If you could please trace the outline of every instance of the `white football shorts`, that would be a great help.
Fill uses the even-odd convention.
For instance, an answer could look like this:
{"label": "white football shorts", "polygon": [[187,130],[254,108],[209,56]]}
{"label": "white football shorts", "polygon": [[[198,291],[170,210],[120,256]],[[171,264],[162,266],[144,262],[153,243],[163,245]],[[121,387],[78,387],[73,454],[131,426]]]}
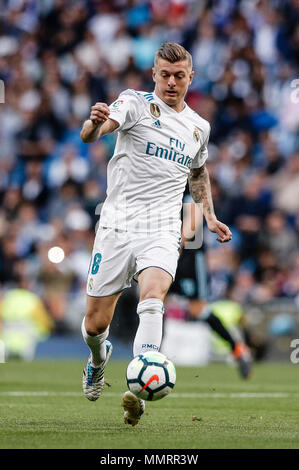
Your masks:
{"label": "white football shorts", "polygon": [[95,297],[107,296],[118,293],[131,286],[131,282],[133,278],[137,280],[136,275],[147,267],[157,267],[162,269],[169,273],[174,280],[179,255],[180,243],[180,237],[177,233],[171,232],[159,232],[146,235],[138,233],[121,232],[111,228],[99,227],[96,234],[87,280],[87,295]]}

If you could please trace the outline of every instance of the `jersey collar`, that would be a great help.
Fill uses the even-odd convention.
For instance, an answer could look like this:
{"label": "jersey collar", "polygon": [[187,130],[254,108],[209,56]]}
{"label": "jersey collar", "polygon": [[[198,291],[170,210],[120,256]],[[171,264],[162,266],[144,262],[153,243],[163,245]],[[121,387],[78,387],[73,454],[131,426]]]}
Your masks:
{"label": "jersey collar", "polygon": [[155,92],[153,92],[153,94],[155,101],[156,101],[164,107],[170,112],[174,113],[179,116],[180,115],[185,114],[188,108],[188,106],[185,101],[184,103],[185,107],[184,108],[182,111],[178,112],[176,111],[157,96]]}

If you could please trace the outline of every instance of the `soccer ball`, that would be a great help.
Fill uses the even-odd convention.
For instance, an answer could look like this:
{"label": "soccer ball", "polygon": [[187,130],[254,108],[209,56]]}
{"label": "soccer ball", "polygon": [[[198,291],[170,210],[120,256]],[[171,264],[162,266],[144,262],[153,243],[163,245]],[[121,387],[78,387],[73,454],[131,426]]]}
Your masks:
{"label": "soccer ball", "polygon": [[139,398],[150,401],[158,400],[169,394],[175,385],[176,377],[176,371],[172,362],[164,355],[158,352],[152,352],[150,351],[137,356],[128,364],[126,375],[127,383],[129,390]]}

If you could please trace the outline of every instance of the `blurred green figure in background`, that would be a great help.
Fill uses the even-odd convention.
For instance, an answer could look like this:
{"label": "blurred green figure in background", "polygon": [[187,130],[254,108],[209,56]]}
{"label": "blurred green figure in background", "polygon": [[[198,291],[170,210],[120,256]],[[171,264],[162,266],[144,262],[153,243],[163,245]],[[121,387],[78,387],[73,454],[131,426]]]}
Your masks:
{"label": "blurred green figure in background", "polygon": [[[210,309],[215,316],[219,319],[225,328],[229,331],[236,341],[240,341],[244,342],[248,338],[244,338],[244,332],[246,324],[246,320],[244,314],[242,306],[237,302],[227,299],[223,299],[210,303]],[[216,354],[223,354],[231,352],[230,344],[218,335],[213,332],[213,349]]]}
{"label": "blurred green figure in background", "polygon": [[16,358],[28,361],[33,360],[37,343],[46,339],[53,328],[53,322],[39,297],[35,294],[23,288],[17,288],[9,291],[5,294],[0,303],[0,339],[4,342],[6,359],[12,358]]}

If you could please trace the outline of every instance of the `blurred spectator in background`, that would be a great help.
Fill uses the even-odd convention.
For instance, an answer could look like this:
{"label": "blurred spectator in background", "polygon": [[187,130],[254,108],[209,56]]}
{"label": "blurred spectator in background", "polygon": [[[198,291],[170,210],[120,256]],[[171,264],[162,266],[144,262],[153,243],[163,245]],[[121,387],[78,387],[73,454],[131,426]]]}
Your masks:
{"label": "blurred spectator in background", "polygon": [[[217,216],[233,230],[233,240],[229,248],[216,250],[213,238],[206,235],[207,250],[213,300],[222,298],[229,281],[236,300],[263,302],[279,298],[295,299],[298,293],[299,189],[299,167],[298,144],[299,115],[295,81],[298,77],[299,5],[298,0],[162,0],[49,0],[42,2],[31,0],[2,0],[0,16],[0,79],[5,83],[5,103],[0,105],[0,242],[0,270],[1,296],[18,284],[17,266],[20,259],[32,276],[31,290],[41,295],[58,329],[71,330],[77,327],[76,319],[72,322],[71,309],[84,295],[84,275],[87,271],[93,233],[106,189],[106,167],[111,156],[115,137],[111,135],[90,146],[82,144],[79,133],[81,125],[88,115],[91,103],[112,102],[121,90],[128,88],[152,91],[151,68],[154,52],[164,40],[179,42],[193,54],[195,77],[187,97],[188,103],[211,124],[208,164]],[[49,261],[48,252],[57,243],[65,248],[65,259],[56,264]],[[114,330],[122,334],[123,326],[120,321]]]}
{"label": "blurred spectator in background", "polygon": [[240,195],[234,198],[231,215],[232,224],[239,230],[241,237],[241,241],[240,254],[242,259],[251,258],[255,258],[257,247],[257,241],[258,235],[263,229],[263,221],[271,207],[265,196],[265,178],[263,173],[256,173],[251,175],[244,184],[243,193]]}
{"label": "blurred spectator in background", "polygon": [[89,170],[88,162],[77,153],[78,149],[74,146],[67,144],[61,149],[61,153],[60,157],[52,161],[49,166],[48,171],[48,185],[52,188],[59,187],[68,180],[72,180],[77,183],[82,183],[86,180]]}
{"label": "blurred spectator in background", "polygon": [[270,179],[270,183],[272,184],[274,196],[274,206],[290,215],[296,216],[299,211],[299,153],[295,153],[289,157],[285,165]]}
{"label": "blurred spectator in background", "polygon": [[284,213],[278,210],[276,210],[269,213],[266,218],[264,229],[261,233],[258,242],[259,246],[273,251],[277,258],[277,264],[282,268],[289,266],[298,247],[298,241],[294,229],[288,224],[287,219]]}

